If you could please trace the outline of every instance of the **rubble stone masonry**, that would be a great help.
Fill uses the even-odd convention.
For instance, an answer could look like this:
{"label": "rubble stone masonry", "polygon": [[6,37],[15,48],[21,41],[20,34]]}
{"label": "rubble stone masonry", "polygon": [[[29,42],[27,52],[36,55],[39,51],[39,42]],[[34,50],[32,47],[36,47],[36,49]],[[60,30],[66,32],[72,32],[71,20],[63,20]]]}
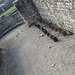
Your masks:
{"label": "rubble stone masonry", "polygon": [[41,17],[38,12],[37,9],[34,4],[32,0],[18,0],[18,1],[13,4],[17,7],[18,10],[21,14],[24,19],[25,22],[29,24],[28,25],[34,24],[33,23],[38,21]]}
{"label": "rubble stone masonry", "polygon": [[33,0],[33,1],[36,6],[38,10],[38,11],[42,17],[44,19],[45,19],[50,22],[51,20],[54,24],[55,23],[61,27],[67,29],[67,30],[71,30],[71,31],[75,32],[75,0]]}
{"label": "rubble stone masonry", "polygon": [[26,22],[27,20],[29,24],[30,24],[37,21],[39,18],[41,14],[41,17],[49,22],[53,22],[54,23],[62,28],[75,32],[75,0],[18,0],[17,5],[16,6],[24,18]]}

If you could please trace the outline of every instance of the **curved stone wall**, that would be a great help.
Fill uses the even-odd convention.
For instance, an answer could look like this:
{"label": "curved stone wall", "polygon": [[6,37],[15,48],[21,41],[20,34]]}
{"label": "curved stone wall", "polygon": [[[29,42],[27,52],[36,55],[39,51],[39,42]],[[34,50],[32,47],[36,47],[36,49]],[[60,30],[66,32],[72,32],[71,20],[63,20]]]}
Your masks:
{"label": "curved stone wall", "polygon": [[22,18],[17,10],[15,10],[10,13],[4,16],[0,17],[0,38],[8,32],[14,28],[18,26],[23,23],[24,23],[23,19]]}

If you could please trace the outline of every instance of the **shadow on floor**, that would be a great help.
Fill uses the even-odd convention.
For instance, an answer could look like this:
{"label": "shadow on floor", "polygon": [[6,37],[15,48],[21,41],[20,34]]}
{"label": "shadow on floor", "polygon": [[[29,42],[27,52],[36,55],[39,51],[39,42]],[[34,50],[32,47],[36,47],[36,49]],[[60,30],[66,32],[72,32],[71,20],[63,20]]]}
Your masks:
{"label": "shadow on floor", "polygon": [[8,50],[4,49],[0,50],[0,75],[26,75],[24,72],[23,66],[21,65],[21,61],[19,56],[17,48],[15,48]]}

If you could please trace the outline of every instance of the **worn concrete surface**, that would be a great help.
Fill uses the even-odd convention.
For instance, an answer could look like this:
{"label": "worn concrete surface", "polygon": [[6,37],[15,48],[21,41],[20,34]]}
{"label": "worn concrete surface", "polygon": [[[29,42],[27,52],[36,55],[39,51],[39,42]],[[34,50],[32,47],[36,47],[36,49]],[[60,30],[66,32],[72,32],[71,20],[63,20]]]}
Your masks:
{"label": "worn concrete surface", "polygon": [[[2,59],[2,64],[0,66],[0,75],[75,75],[75,35],[71,36],[68,36],[64,37],[61,35],[59,35],[55,33],[58,37],[60,41],[56,43],[54,42],[48,37],[46,35],[42,37],[39,37],[42,32],[38,29],[34,27],[30,28],[28,28],[25,24],[15,29],[9,33],[1,39],[0,40],[0,47],[8,50],[5,50],[1,51]],[[49,47],[51,48],[48,48]]]}

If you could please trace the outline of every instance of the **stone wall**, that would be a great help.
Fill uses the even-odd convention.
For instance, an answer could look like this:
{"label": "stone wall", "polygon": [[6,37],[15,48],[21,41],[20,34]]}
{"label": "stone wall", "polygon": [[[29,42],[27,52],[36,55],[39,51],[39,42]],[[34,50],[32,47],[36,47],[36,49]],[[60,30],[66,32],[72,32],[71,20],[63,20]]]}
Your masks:
{"label": "stone wall", "polygon": [[5,16],[0,17],[0,37],[1,37],[9,31],[14,28],[23,23],[24,23],[23,19],[22,18],[17,10],[15,10]]}
{"label": "stone wall", "polygon": [[45,19],[50,22],[51,20],[54,24],[55,23],[59,26],[68,30],[71,30],[75,32],[75,0],[33,0],[34,3],[38,10],[38,11],[42,17],[44,19]]}
{"label": "stone wall", "polygon": [[19,12],[20,12],[26,23],[28,23],[28,25],[34,24],[33,23],[38,21],[41,17],[38,12],[35,6],[32,1],[33,0],[18,0],[18,1],[14,3],[14,4],[17,8]]}
{"label": "stone wall", "polygon": [[75,32],[75,24],[74,26],[75,22],[75,0],[16,0],[18,1],[13,4],[17,7],[18,11],[13,13],[14,12],[7,14],[9,15],[3,16],[5,17],[0,18],[0,33],[1,35],[5,33],[3,32],[6,32],[14,27],[15,27],[19,24],[16,24],[24,19],[24,21],[30,25],[34,23],[43,18],[44,19],[48,21],[48,22],[52,22],[56,25],[60,26],[62,28]]}
{"label": "stone wall", "polygon": [[75,32],[75,24],[74,26],[75,22],[75,0],[18,0],[17,4],[16,5],[16,6],[24,18],[26,22],[27,20],[29,24],[33,23],[35,21],[36,22],[38,18],[39,20],[38,13],[39,13],[43,19],[47,20],[48,22],[52,22],[59,26],[60,27],[71,31]]}

